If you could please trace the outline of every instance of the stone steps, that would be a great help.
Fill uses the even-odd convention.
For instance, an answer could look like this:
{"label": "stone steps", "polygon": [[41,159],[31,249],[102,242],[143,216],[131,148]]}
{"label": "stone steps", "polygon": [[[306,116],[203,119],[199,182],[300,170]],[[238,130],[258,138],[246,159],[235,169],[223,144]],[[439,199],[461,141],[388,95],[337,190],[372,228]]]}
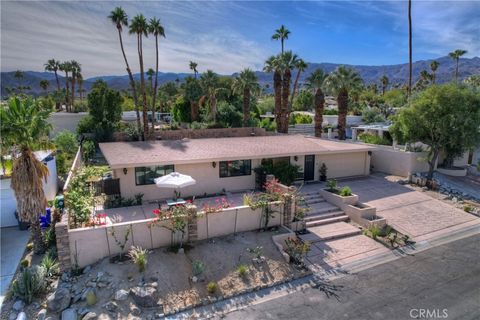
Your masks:
{"label": "stone steps", "polygon": [[312,221],[317,220],[326,219],[339,216],[345,215],[343,211],[339,210],[336,210],[338,211],[334,211],[325,213],[314,213],[308,212],[306,216],[304,218],[305,221]]}
{"label": "stone steps", "polygon": [[342,215],[328,218],[313,220],[306,222],[306,228],[309,228],[317,226],[329,224],[339,222],[345,222],[349,220],[349,217],[344,214]]}
{"label": "stone steps", "polygon": [[316,242],[329,240],[342,238],[361,234],[363,232],[361,230],[345,222],[336,222],[327,224],[308,228],[309,233],[298,236],[304,241],[312,243]]}

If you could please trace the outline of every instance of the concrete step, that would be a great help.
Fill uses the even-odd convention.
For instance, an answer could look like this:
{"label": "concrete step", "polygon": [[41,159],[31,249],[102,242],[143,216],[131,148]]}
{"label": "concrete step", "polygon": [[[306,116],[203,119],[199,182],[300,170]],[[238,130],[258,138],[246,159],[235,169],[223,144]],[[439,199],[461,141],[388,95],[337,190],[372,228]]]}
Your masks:
{"label": "concrete step", "polygon": [[319,214],[337,211],[341,210],[338,207],[331,204],[327,202],[319,202],[321,203],[317,203],[310,205],[312,206],[308,206],[309,210],[309,215]]}
{"label": "concrete step", "polygon": [[326,212],[328,213],[313,214],[310,212],[309,212],[305,215],[304,220],[308,222],[309,221],[325,219],[334,217],[339,216],[345,215],[344,211],[338,210],[339,211]]}
{"label": "concrete step", "polygon": [[306,200],[305,199],[305,203],[310,206],[311,205],[317,203],[325,202],[326,200],[324,198],[316,197],[318,198],[314,198]]}
{"label": "concrete step", "polygon": [[336,222],[323,225],[311,227],[306,229],[310,232],[299,236],[303,241],[312,242],[310,243],[316,242],[323,241],[351,236],[361,234],[362,232],[361,230],[345,222]]}
{"label": "concrete step", "polygon": [[306,222],[306,228],[329,224],[339,222],[345,222],[349,220],[349,217],[346,215],[339,215],[341,216],[337,216],[328,218],[313,220]]}

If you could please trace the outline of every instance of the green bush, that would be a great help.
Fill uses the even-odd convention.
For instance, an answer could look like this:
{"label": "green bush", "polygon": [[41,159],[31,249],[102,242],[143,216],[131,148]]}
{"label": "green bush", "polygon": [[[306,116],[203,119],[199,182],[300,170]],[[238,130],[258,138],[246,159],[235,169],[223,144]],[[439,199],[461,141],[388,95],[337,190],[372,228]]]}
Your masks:
{"label": "green bush", "polygon": [[392,141],[389,139],[385,137],[381,137],[375,134],[367,133],[361,133],[358,137],[360,140],[366,143],[372,144],[383,145],[392,145]]}
{"label": "green bush", "polygon": [[334,192],[338,190],[337,185],[337,181],[334,179],[329,179],[326,184],[328,190],[332,192]]}
{"label": "green bush", "polygon": [[238,273],[241,278],[242,276],[242,278],[246,276],[248,272],[248,266],[244,264],[240,264],[237,268],[237,273]]}
{"label": "green bush", "polygon": [[187,123],[191,122],[191,115],[190,102],[186,100],[183,96],[179,96],[175,101],[172,107],[172,112],[173,118],[177,123],[187,122]]}
{"label": "green bush", "polygon": [[340,191],[340,195],[345,197],[347,196],[351,196],[352,194],[351,189],[347,186],[343,187]]}
{"label": "green bush", "polygon": [[88,163],[92,161],[92,160],[95,155],[96,150],[95,148],[95,144],[94,142],[90,140],[87,140],[83,142],[82,147],[82,154],[84,161]]}
{"label": "green bush", "polygon": [[30,261],[27,259],[22,259],[20,263],[21,267],[26,268],[30,265]]}
{"label": "green bush", "polygon": [[27,268],[20,272],[12,283],[11,289],[14,296],[19,298],[23,300],[28,304],[32,302],[33,298],[46,289],[46,272],[44,268],[40,266],[35,266]]}
{"label": "green bush", "polygon": [[218,110],[217,115],[217,121],[222,124],[223,127],[242,127],[243,123],[243,114],[238,110],[233,105],[223,101],[218,104],[217,109]]}
{"label": "green bush", "polygon": [[276,131],[276,122],[272,119],[267,118],[263,118],[260,122],[259,125],[259,127],[263,128],[268,131]]}
{"label": "green bush", "polygon": [[371,108],[364,110],[362,113],[362,119],[364,123],[368,124],[377,122],[381,122],[385,121],[385,118],[384,117],[378,109],[372,108]]}
{"label": "green bush", "polygon": [[74,156],[76,154],[78,146],[76,135],[71,132],[67,130],[64,130],[55,137],[54,142],[57,149],[70,156]]}
{"label": "green bush", "polygon": [[148,252],[147,250],[142,248],[139,246],[135,247],[134,245],[130,250],[128,254],[128,256],[132,259],[133,263],[137,266],[139,272],[141,273],[145,271],[148,260],[148,255],[147,257]]}
{"label": "green bush", "polygon": [[52,224],[45,232],[43,236],[44,237],[44,241],[47,248],[51,248],[55,246],[56,246],[56,237],[54,225]]}
{"label": "green bush", "polygon": [[205,264],[198,260],[194,260],[192,263],[192,275],[197,277],[204,273],[205,268]]}
{"label": "green bush", "polygon": [[45,270],[45,275],[49,277],[59,274],[60,270],[59,265],[56,259],[54,258],[49,254],[45,254],[41,261],[40,266],[44,268]]}
{"label": "green bush", "polygon": [[296,165],[292,165],[287,162],[283,162],[273,163],[273,161],[265,161],[262,165],[254,169],[255,172],[259,174],[272,174],[283,184],[289,186],[297,179],[300,167]]}
{"label": "green bush", "polygon": [[290,116],[289,120],[289,124],[291,125],[298,124],[309,124],[313,123],[313,119],[311,116],[304,114],[295,113],[294,115],[293,112]]}
{"label": "green bush", "polygon": [[207,291],[209,294],[213,294],[217,292],[218,288],[218,284],[217,283],[212,281],[207,284]]}
{"label": "green bush", "polygon": [[95,132],[96,124],[92,116],[88,115],[86,116],[80,120],[77,126],[77,134],[81,135],[82,134],[89,133],[93,133]]}
{"label": "green bush", "polygon": [[326,115],[338,115],[338,110],[334,109],[329,109],[325,108],[323,114]]}
{"label": "green bush", "polygon": [[466,206],[465,204],[463,208],[464,210],[464,211],[469,213],[473,211],[473,207],[470,205],[466,204]]}

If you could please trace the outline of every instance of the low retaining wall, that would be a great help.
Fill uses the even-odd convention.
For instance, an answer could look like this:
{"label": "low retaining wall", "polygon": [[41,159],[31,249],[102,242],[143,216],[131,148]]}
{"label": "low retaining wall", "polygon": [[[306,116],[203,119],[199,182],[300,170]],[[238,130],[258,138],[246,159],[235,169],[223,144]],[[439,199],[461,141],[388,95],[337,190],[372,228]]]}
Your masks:
{"label": "low retaining wall", "polygon": [[371,166],[373,167],[373,171],[396,175],[406,177],[416,172],[424,172],[428,171],[428,164],[426,160],[427,154],[426,152],[410,152],[393,149],[392,147],[388,147],[375,145],[376,149],[372,151],[371,162]]}
{"label": "low retaining wall", "polygon": [[[152,249],[171,245],[172,233],[165,227],[169,221],[156,222],[154,226],[150,226],[154,219],[148,219],[130,222],[120,223],[112,225],[68,230],[67,238],[69,242],[71,266],[81,268],[98,261],[106,257],[120,253],[121,249],[119,242],[123,244],[126,233],[130,233],[124,247],[126,252],[133,245],[148,249]],[[261,207],[253,211],[249,206],[232,207],[217,213],[204,214],[200,212],[196,217],[196,231],[195,240],[200,240],[227,235],[233,233],[256,230],[264,226]],[[281,203],[272,203],[271,208],[274,212],[267,226],[271,227],[280,225],[283,212]],[[185,228],[184,243],[189,240],[189,228]],[[57,236],[57,244],[59,240]]]}
{"label": "low retaining wall", "polygon": [[467,175],[467,168],[437,168],[437,170],[438,172],[448,176],[463,177]]}
{"label": "low retaining wall", "polygon": [[330,203],[338,207],[343,210],[345,210],[346,205],[352,205],[357,203],[359,198],[358,195],[356,195],[352,194],[351,196],[343,197],[336,194],[323,189],[322,190],[321,188],[320,193],[325,200]]}

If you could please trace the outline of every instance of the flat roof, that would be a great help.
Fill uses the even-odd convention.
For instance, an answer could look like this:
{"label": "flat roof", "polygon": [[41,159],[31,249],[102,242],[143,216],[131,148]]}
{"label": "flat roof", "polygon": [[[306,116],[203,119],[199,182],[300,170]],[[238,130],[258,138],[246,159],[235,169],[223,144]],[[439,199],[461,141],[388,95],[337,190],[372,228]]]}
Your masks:
{"label": "flat roof", "polygon": [[202,162],[268,158],[299,155],[362,152],[371,150],[375,148],[367,145],[321,139],[299,135],[275,135],[271,136],[262,136],[240,137],[196,139],[168,140],[131,142],[121,142],[99,143],[100,149],[112,169],[144,166],[173,164],[201,163]]}

